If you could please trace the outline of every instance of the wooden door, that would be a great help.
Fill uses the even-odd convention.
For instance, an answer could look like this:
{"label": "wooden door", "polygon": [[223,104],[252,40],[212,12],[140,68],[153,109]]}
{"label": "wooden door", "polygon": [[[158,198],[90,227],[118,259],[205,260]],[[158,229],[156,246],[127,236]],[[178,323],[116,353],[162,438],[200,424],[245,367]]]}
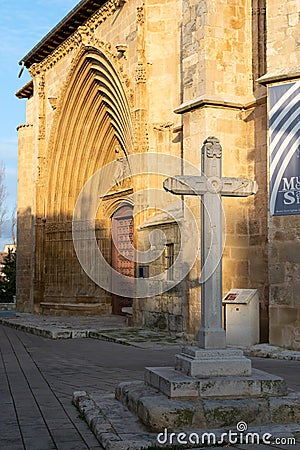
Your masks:
{"label": "wooden door", "polygon": [[[132,277],[132,286],[133,288],[134,276],[134,255],[133,236],[134,232],[133,217],[133,207],[126,205],[117,210],[112,217],[112,267],[118,272],[128,277]],[[112,314],[122,314],[122,307],[132,307],[132,298],[128,297],[123,297],[112,293]],[[114,277],[112,277],[113,289],[117,287],[119,291],[122,290],[122,286],[118,286],[118,283],[122,283]]]}

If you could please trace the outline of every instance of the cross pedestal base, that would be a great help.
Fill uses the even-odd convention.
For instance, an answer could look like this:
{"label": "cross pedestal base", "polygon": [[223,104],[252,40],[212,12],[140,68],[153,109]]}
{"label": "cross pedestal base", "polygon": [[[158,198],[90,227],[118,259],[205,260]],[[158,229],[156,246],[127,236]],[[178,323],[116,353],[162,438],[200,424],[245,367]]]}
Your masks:
{"label": "cross pedestal base", "polygon": [[[211,429],[229,427],[235,430],[238,422],[243,421],[250,426],[260,427],[266,424],[279,424],[299,422],[300,412],[300,393],[288,393],[284,381],[280,378],[254,369],[251,377],[223,377],[208,379],[203,379],[188,377],[171,368],[153,368],[146,371],[146,379],[150,376],[150,383],[137,382],[121,383],[116,390],[116,398],[127,408],[131,411],[152,431],[161,432],[165,428],[172,431],[194,430],[199,429],[207,431]],[[178,393],[182,393],[185,388],[185,396],[180,397]],[[187,390],[187,383],[190,383],[190,391]]]}
{"label": "cross pedestal base", "polygon": [[202,378],[221,376],[242,376],[251,375],[251,361],[244,356],[242,350],[238,349],[210,349],[212,350],[198,348],[198,347],[187,346],[183,348],[182,354],[176,355],[175,365],[175,369],[182,372],[187,375],[195,377],[204,377]]}
{"label": "cross pedestal base", "polygon": [[201,398],[205,399],[222,398],[243,398],[287,395],[286,383],[282,378],[254,369],[251,375],[245,376],[224,376],[205,378],[187,376],[171,367],[162,367],[152,368],[154,367],[145,369],[145,382],[149,385],[157,389],[163,394],[170,398]]}

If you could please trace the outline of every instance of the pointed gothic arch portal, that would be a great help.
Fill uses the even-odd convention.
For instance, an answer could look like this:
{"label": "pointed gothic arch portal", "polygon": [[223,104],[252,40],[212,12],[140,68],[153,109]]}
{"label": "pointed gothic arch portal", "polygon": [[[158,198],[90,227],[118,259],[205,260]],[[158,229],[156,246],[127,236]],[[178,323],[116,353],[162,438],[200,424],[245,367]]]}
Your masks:
{"label": "pointed gothic arch portal", "polygon": [[[133,207],[128,204],[124,204],[123,206],[119,207],[111,217],[112,223],[112,246],[111,244],[112,253],[111,257],[112,263],[112,267],[118,272],[129,277],[132,277],[132,283],[134,283],[134,249],[133,238],[134,234],[133,211]],[[125,313],[121,309],[127,307],[131,307],[133,302],[132,298],[122,297],[112,293],[112,313],[121,315]],[[113,277],[112,280],[113,287],[117,287],[114,284],[119,282]]]}

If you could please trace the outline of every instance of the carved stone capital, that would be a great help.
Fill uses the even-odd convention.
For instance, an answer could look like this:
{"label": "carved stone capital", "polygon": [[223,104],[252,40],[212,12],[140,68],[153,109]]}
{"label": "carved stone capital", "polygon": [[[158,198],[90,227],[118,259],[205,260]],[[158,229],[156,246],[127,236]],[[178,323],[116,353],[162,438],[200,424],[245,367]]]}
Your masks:
{"label": "carved stone capital", "polygon": [[49,234],[61,232],[71,232],[72,230],[72,222],[68,221],[64,221],[66,222],[52,222],[46,223],[45,229],[46,227],[46,233]]}
{"label": "carved stone capital", "polygon": [[57,97],[48,97],[49,102],[53,110],[55,110],[57,107],[57,101],[58,101]]}
{"label": "carved stone capital", "polygon": [[79,34],[81,42],[86,45],[89,45],[90,41],[91,29],[90,29],[85,25],[78,27],[77,32]]}

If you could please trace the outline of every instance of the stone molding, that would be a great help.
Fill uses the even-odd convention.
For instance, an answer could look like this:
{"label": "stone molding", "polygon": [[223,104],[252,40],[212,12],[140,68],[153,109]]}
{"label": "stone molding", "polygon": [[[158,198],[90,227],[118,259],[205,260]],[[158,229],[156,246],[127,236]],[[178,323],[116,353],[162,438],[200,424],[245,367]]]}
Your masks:
{"label": "stone molding", "polygon": [[287,71],[287,68],[279,69],[277,71],[269,72],[264,75],[256,80],[259,83],[266,86],[270,84],[274,84],[286,81],[299,81],[300,77],[300,66],[296,66],[298,67],[294,67]]}
{"label": "stone molding", "polygon": [[174,110],[174,113],[179,114],[184,114],[191,111],[207,107],[223,108],[228,109],[244,110],[256,107],[265,102],[267,96],[264,96],[258,99],[253,98],[252,100],[250,97],[248,103],[243,103],[215,98],[208,98],[200,97],[190,101],[182,103],[181,105]]}

